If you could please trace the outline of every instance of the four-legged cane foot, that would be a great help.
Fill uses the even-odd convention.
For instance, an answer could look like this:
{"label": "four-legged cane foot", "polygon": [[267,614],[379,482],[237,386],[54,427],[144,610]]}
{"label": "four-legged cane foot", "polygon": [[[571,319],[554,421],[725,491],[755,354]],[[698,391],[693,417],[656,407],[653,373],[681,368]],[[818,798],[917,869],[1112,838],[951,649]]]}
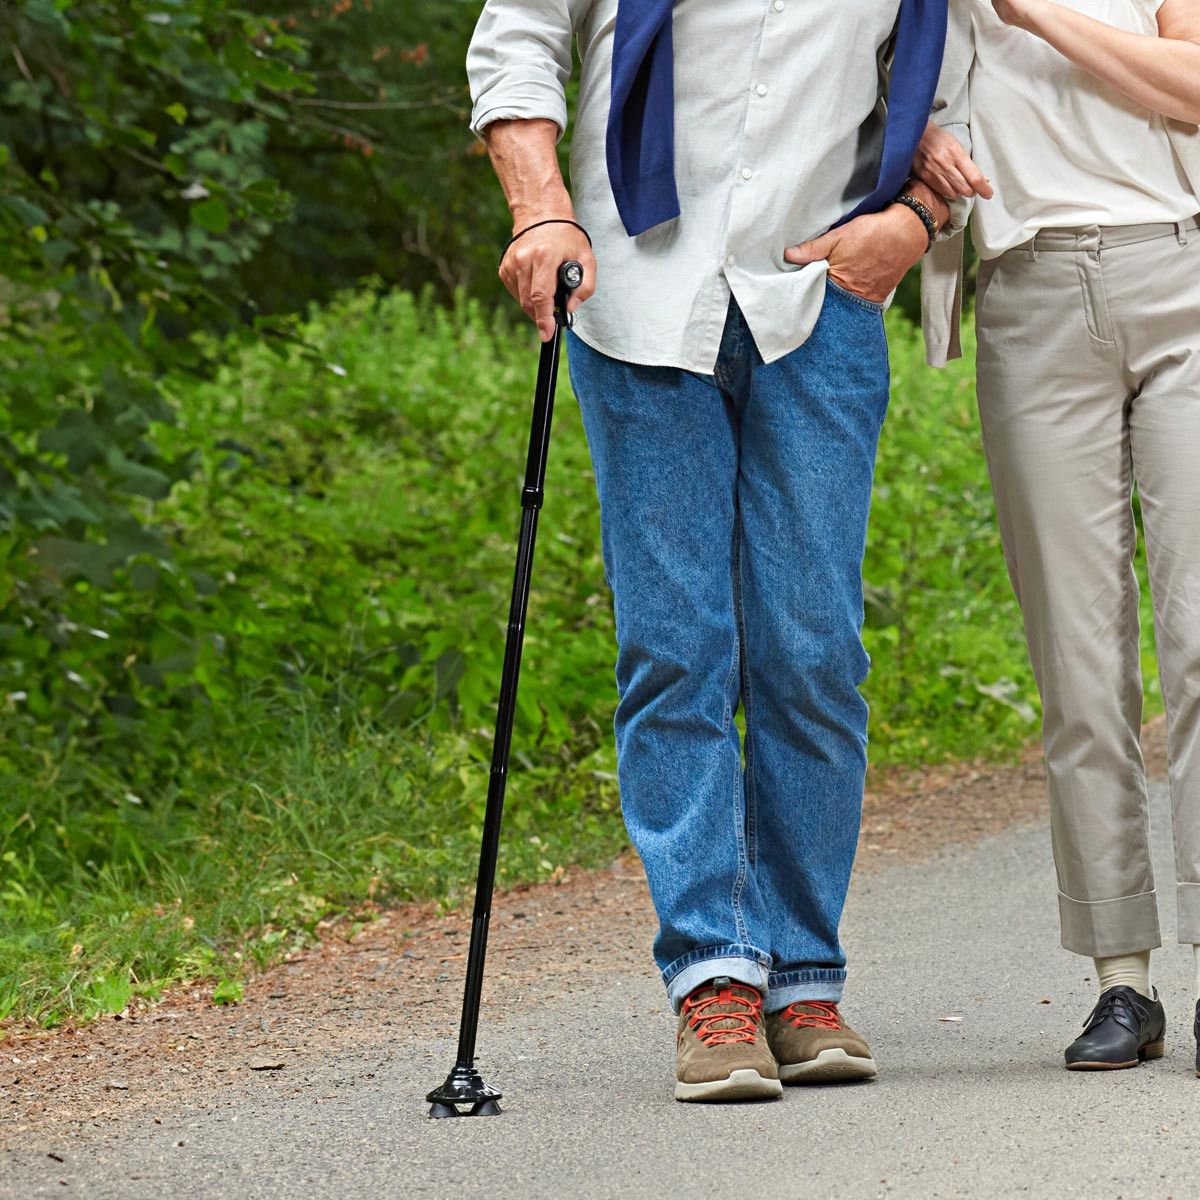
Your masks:
{"label": "four-legged cane foot", "polygon": [[[431,1105],[429,1117],[435,1119],[463,1116],[493,1116],[502,1113],[498,1103],[503,1094],[486,1084],[474,1067],[456,1066],[441,1086],[428,1094],[426,1098]],[[466,1113],[460,1111],[460,1106],[471,1106]]]}

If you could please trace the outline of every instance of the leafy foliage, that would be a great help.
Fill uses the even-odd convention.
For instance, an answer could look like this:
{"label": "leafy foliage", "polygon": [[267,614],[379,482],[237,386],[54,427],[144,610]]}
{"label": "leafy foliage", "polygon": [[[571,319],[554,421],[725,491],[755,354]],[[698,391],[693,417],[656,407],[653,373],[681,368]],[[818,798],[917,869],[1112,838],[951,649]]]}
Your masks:
{"label": "leafy foliage", "polygon": [[[196,655],[187,615],[205,581],[176,567],[167,537],[146,523],[152,508],[193,466],[189,449],[166,453],[151,428],[174,418],[160,386],[166,375],[205,367],[195,332],[231,326],[243,299],[238,273],[289,206],[264,156],[269,126],[288,121],[292,96],[310,86],[296,64],[302,45],[271,20],[250,15],[225,0],[165,0],[151,4],[31,0],[0,8],[0,42],[15,65],[0,96],[0,273],[7,281],[0,345],[0,634],[5,640],[0,687],[61,737],[119,738],[139,711],[138,691],[166,660],[177,672]],[[137,609],[149,622],[153,592],[157,646],[150,662],[109,638],[102,593],[116,589],[144,598]]]}
{"label": "leafy foliage", "polygon": [[[177,425],[155,431],[166,453],[195,452],[196,470],[155,506],[174,564],[134,583],[132,569],[71,595],[73,686],[95,706],[118,685],[135,701],[137,736],[115,745],[96,730],[66,731],[18,697],[0,715],[0,856],[8,875],[0,916],[0,955],[21,983],[22,1005],[62,1017],[100,1004],[88,981],[124,965],[151,988],[178,971],[232,969],[246,937],[265,954],[343,906],[373,898],[456,895],[478,844],[513,545],[534,344],[465,303],[454,314],[369,292],[351,296],[301,330],[310,351],[241,350],[209,383],[179,383]],[[606,717],[611,714],[610,626],[595,528],[594,493],[579,417],[567,394],[561,406],[550,484],[558,511],[542,532],[502,879],[538,877],[613,852],[621,843]],[[187,607],[171,599],[179,576],[202,581]],[[26,676],[57,669],[25,659]]]}
{"label": "leafy foliage", "polygon": [[464,65],[467,44],[481,8],[479,0],[384,3],[373,0],[322,0],[303,6],[282,5],[276,0],[255,0],[255,9],[276,15],[308,44],[306,64],[314,83],[314,93],[300,101],[303,121],[293,128],[275,127],[267,148],[281,184],[299,199],[293,216],[272,237],[269,251],[253,263],[247,276],[250,290],[273,310],[293,310],[296,296],[324,297],[369,275],[414,291],[431,284],[442,301],[450,301],[456,288],[467,287],[479,298],[498,299],[503,293],[496,278],[496,254],[511,228],[505,204],[482,146],[468,130],[470,103]]}
{"label": "leafy foliage", "polygon": [[1027,663],[1020,621],[1005,570],[979,435],[973,381],[973,345],[967,344],[968,358],[942,373],[925,367],[921,340],[906,323],[894,320],[891,330],[893,398],[881,445],[871,527],[864,570],[866,613],[864,640],[876,664],[865,690],[872,704],[872,758],[876,761],[926,762],[951,757],[986,755],[1020,744],[1036,731],[1036,692]]}

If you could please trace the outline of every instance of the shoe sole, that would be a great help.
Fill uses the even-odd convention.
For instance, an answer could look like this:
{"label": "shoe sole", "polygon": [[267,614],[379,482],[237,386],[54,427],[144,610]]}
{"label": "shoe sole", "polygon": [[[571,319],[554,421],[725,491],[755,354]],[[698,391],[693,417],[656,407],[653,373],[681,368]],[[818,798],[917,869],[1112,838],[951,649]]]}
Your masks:
{"label": "shoe sole", "polygon": [[848,1055],[842,1048],[832,1048],[823,1051],[814,1059],[803,1063],[783,1065],[778,1069],[781,1082],[789,1085],[849,1082],[877,1077],[877,1067],[873,1059]]}
{"label": "shoe sole", "polygon": [[675,1091],[675,1099],[683,1102],[708,1101],[731,1101],[779,1098],[784,1090],[779,1080],[763,1077],[756,1069],[748,1068],[733,1071],[727,1079],[693,1084],[677,1081]]}
{"label": "shoe sole", "polygon": [[1165,1039],[1149,1044],[1140,1050],[1137,1058],[1125,1062],[1115,1063],[1096,1061],[1083,1061],[1065,1064],[1067,1070],[1101,1071],[1106,1070],[1121,1070],[1136,1067],[1143,1061],[1162,1059],[1165,1049]]}

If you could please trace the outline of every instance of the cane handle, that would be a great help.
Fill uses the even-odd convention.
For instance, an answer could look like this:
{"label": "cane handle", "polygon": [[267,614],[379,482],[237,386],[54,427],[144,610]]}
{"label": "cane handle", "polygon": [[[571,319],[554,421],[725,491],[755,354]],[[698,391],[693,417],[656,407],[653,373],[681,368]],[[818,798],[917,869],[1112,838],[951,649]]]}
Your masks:
{"label": "cane handle", "polygon": [[555,321],[561,327],[570,329],[574,322],[574,314],[567,312],[567,302],[571,294],[582,284],[584,277],[584,269],[579,262],[572,260],[561,264],[558,273],[558,285],[555,297]]}

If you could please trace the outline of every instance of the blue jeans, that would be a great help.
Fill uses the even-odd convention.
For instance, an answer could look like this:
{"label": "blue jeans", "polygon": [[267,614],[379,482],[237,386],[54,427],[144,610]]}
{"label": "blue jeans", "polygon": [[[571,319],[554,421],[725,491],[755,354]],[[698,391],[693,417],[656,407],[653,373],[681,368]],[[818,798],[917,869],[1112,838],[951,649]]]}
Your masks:
{"label": "blue jeans", "polygon": [[[618,644],[616,738],[622,807],[629,832],[644,865],[660,924],[654,953],[676,1011],[691,989],[723,975],[764,990],[768,1012],[805,999],[839,1000],[846,975],[838,928],[857,845],[866,761],[867,707],[858,690],[870,665],[861,641],[863,606],[861,571],[878,439],[889,397],[889,367],[881,307],[830,285],[822,315],[809,342],[781,360],[764,365],[736,301],[731,304],[714,375],[622,363],[570,336],[569,363],[589,442],[599,494],[605,571],[614,596]],[[744,705],[744,746],[734,718]]]}

